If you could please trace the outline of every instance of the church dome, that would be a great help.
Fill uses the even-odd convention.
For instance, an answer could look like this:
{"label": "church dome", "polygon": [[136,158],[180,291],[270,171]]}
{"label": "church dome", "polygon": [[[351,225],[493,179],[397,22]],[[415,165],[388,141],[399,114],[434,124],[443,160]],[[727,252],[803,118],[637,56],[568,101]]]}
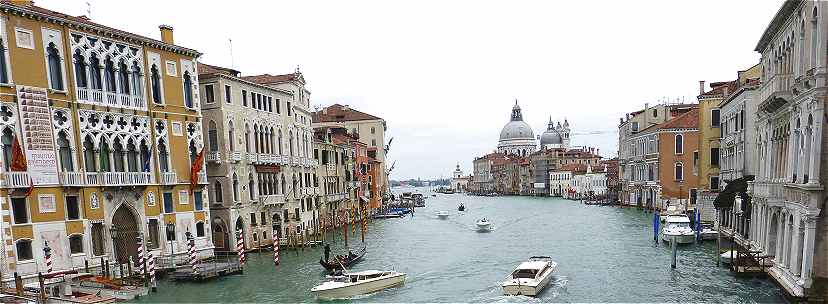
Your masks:
{"label": "church dome", "polygon": [[552,121],[550,116],[550,119],[547,130],[541,135],[540,142],[541,146],[556,144],[562,144],[563,140],[562,136],[556,128]]}
{"label": "church dome", "polygon": [[502,141],[518,139],[527,139],[534,140],[534,134],[530,126],[526,122],[522,121],[509,121],[503,128],[500,134],[500,140]]}

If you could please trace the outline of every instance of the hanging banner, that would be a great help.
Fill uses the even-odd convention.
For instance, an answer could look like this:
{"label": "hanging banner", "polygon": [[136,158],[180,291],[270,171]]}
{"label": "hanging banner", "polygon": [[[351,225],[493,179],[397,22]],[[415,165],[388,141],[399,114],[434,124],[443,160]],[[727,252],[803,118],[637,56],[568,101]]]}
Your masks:
{"label": "hanging banner", "polygon": [[59,184],[57,158],[55,152],[51,121],[51,116],[47,94],[47,90],[43,88],[24,86],[19,85],[16,87],[22,138],[28,165],[28,173],[34,185],[52,185]]}

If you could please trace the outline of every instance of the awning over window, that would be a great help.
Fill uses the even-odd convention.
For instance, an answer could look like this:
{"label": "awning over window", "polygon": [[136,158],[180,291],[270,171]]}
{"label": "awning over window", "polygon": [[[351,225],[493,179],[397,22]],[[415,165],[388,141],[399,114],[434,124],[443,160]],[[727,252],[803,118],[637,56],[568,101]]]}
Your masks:
{"label": "awning over window", "polygon": [[718,209],[727,209],[731,208],[736,197],[738,194],[742,199],[742,203],[741,210],[748,210],[748,206],[750,199],[747,193],[747,182],[755,180],[753,175],[750,175],[727,182],[724,190],[720,192],[713,202],[715,207]]}

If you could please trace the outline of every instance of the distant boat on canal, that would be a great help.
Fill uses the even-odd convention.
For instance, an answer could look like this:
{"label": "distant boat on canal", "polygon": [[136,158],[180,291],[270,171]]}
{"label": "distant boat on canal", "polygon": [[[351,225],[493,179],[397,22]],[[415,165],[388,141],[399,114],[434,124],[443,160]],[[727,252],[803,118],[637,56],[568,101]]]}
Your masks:
{"label": "distant boat on canal", "polygon": [[328,280],[319,285],[312,288],[310,292],[319,299],[327,300],[346,299],[359,295],[371,293],[396,286],[403,285],[405,281],[406,274],[401,272],[391,271],[368,270],[357,272],[347,272],[340,275],[326,277]]}
{"label": "distant boat on canal", "polygon": [[449,216],[449,212],[447,211],[439,211],[437,214],[438,218],[443,219],[447,219]]}
{"label": "distant boat on canal", "polygon": [[491,231],[491,221],[485,218],[484,218],[476,222],[477,230],[479,232],[486,232]]}
{"label": "distant boat on canal", "polygon": [[366,247],[363,247],[362,249],[355,253],[349,251],[347,255],[343,255],[332,258],[334,259],[326,260],[321,256],[319,262],[326,270],[331,271],[342,269],[349,267],[352,265],[357,263],[362,260],[366,253]]}

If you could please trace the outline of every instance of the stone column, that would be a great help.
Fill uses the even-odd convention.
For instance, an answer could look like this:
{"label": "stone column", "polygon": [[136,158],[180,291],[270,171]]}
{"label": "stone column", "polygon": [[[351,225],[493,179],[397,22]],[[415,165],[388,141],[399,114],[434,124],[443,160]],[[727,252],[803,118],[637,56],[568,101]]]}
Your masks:
{"label": "stone column", "polygon": [[794,218],[794,222],[792,227],[791,236],[790,235],[791,242],[788,261],[789,261],[790,269],[791,273],[797,275],[801,272],[797,269],[802,267],[796,267],[797,263],[800,263],[798,253],[801,249],[799,246],[799,237],[800,215],[801,214],[797,213]]}
{"label": "stone column", "polygon": [[[794,132],[793,130],[789,130],[787,134],[785,134],[786,140],[786,147],[787,152],[785,158],[785,174],[784,181],[791,181],[791,179],[795,173],[795,161],[798,157],[796,153],[796,149],[797,143],[792,141],[791,139],[797,139],[793,136],[791,136]],[[796,115],[791,115],[789,119],[790,126],[796,126]]]}
{"label": "stone column", "polygon": [[812,142],[813,146],[810,152],[811,154],[809,165],[809,179],[808,184],[814,185],[819,183],[820,175],[820,166],[821,149],[823,141],[822,134],[823,108],[823,104],[824,96],[815,96],[816,101],[815,103],[815,108],[812,114],[813,120]]}
{"label": "stone column", "polygon": [[776,225],[777,225],[776,230],[777,228],[775,247],[774,255],[775,255],[774,259],[778,265],[782,263],[782,245],[784,232],[783,227],[783,219],[781,219],[782,214],[780,211]]}
{"label": "stone column", "polygon": [[800,279],[797,283],[804,286],[810,286],[811,282],[811,274],[813,263],[816,226],[816,219],[810,215],[806,215],[804,219],[805,227],[804,239],[805,239],[803,251],[803,259],[801,263],[801,272]]}

